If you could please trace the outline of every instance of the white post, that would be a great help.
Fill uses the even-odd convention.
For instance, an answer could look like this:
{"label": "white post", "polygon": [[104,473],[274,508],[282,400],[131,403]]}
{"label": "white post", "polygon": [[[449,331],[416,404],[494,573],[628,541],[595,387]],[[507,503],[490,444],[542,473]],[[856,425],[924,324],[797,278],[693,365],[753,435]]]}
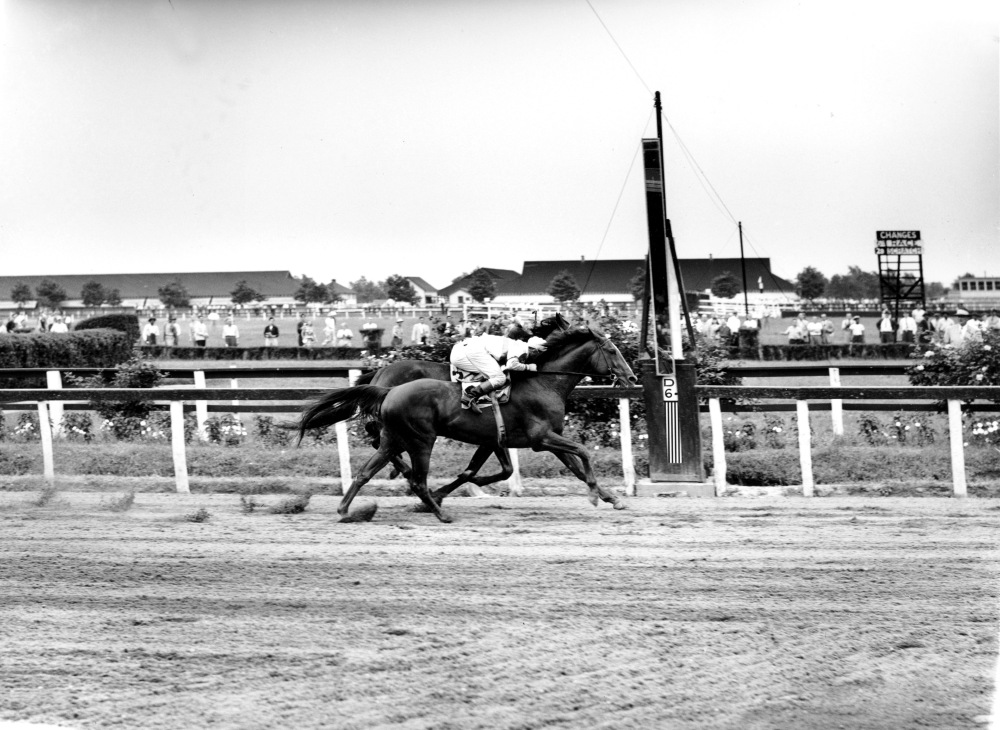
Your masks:
{"label": "white post", "polygon": [[720,402],[719,398],[709,398],[710,421],[711,425],[715,488],[716,496],[723,496],[726,486],[727,467],[725,454],[723,426],[722,422]]}
{"label": "white post", "polygon": [[[831,402],[832,430],[834,435],[841,436],[844,434],[842,400],[834,398]],[[831,367],[829,370],[830,387],[841,387],[839,368]]]}
{"label": "white post", "polygon": [[814,492],[814,487],[811,456],[811,433],[810,429],[808,403],[804,400],[797,400],[797,423],[799,438],[800,461],[802,476],[803,496],[812,497]]}
{"label": "white post", "polygon": [[[517,449],[511,448],[508,451],[513,470],[511,477],[507,481],[512,496],[521,496],[524,491],[523,484],[519,468],[519,453]],[[474,486],[470,484],[467,489]],[[480,488],[476,487],[477,491]]]}
{"label": "white post", "polygon": [[184,430],[184,424],[183,403],[179,401],[171,401],[170,406],[172,452],[175,473],[176,489],[178,493],[190,493],[186,461]]}
{"label": "white post", "polygon": [[[239,388],[238,379],[233,377],[231,380],[231,388],[236,391]],[[240,402],[239,400],[234,400],[230,402],[234,406],[238,406]],[[233,416],[238,420],[241,420],[238,412],[233,412]],[[230,367],[236,367],[234,364]]]}
{"label": "white post", "polygon": [[50,425],[48,408],[46,402],[38,402],[39,430],[41,440],[43,455],[43,475],[45,480],[51,485],[54,481],[54,465],[52,431]]}
{"label": "white post", "polygon": [[[63,403],[59,401],[53,401],[48,404],[48,406],[54,428],[54,436],[63,436],[62,422],[64,407]],[[57,370],[50,370],[46,372],[47,388],[51,390],[62,390],[61,372]]]}
{"label": "white post", "polygon": [[[353,479],[352,469],[350,461],[350,452],[347,425],[343,420],[335,424],[341,480],[341,493],[346,494]],[[349,386],[354,386],[358,378],[361,374],[361,370],[357,369],[350,369],[348,375],[348,382]]]}
{"label": "white post", "polygon": [[961,400],[948,400],[949,433],[951,452],[953,483],[953,492],[956,497],[967,497],[967,492],[962,425]]}
{"label": "white post", "polygon": [[625,492],[627,496],[635,496],[635,486],[636,480],[635,475],[630,422],[630,403],[628,398],[619,398],[620,437],[623,475],[625,484]]}
{"label": "white post", "polygon": [[[199,439],[203,441],[207,439],[207,434],[205,424],[208,417],[207,401],[203,400],[195,401],[195,409],[197,425],[197,431]],[[206,389],[206,382],[205,371],[194,371],[194,381],[196,389]]]}

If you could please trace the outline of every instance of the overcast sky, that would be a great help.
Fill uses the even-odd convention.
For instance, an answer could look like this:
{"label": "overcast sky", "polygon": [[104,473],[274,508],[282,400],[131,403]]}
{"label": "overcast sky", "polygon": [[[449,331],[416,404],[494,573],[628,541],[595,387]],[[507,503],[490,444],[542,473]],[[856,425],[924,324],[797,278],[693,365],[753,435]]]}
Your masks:
{"label": "overcast sky", "polygon": [[922,232],[926,280],[948,282],[964,272],[1000,276],[1000,67],[997,2],[982,0],[752,0],[525,0],[521,1],[319,0],[0,0],[0,265],[6,275],[286,269],[325,281],[415,274],[438,288],[478,266],[520,270],[523,260],[643,257],[648,246],[639,142],[655,134],[651,91],[664,95],[667,204],[681,257],[739,257],[738,219],[744,223],[747,256],[771,257],[773,271],[790,279],[809,264],[831,277],[853,265],[875,271],[875,230],[912,228]]}

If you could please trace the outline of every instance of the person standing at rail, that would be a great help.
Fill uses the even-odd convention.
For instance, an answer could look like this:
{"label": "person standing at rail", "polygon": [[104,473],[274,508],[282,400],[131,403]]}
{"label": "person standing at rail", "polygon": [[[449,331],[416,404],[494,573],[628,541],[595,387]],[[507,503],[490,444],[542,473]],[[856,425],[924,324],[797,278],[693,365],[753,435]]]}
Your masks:
{"label": "person standing at rail", "polygon": [[225,323],[222,332],[226,347],[238,347],[239,332],[238,328],[235,324],[233,318],[230,316],[225,319]]}
{"label": "person standing at rail", "polygon": [[201,315],[198,315],[190,326],[190,338],[195,347],[205,348],[207,344],[208,330],[203,320]]}
{"label": "person standing at rail", "polygon": [[268,318],[268,323],[265,328],[263,333],[264,339],[264,346],[267,348],[277,347],[279,335],[279,330],[275,323],[274,316]]}

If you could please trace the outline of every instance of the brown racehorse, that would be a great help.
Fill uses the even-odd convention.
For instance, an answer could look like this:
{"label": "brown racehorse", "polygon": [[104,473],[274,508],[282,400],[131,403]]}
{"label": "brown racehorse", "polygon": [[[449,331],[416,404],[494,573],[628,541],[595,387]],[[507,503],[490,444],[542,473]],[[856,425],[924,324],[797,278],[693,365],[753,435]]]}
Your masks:
{"label": "brown racehorse", "polygon": [[[300,438],[308,429],[326,426],[348,419],[358,413],[382,420],[379,448],[361,468],[337,509],[345,517],[356,494],[379,470],[404,451],[410,456],[412,466],[409,475],[410,487],[442,522],[452,521],[438,503],[450,490],[447,486],[432,495],[426,485],[432,448],[438,436],[480,445],[493,445],[498,437],[493,414],[479,414],[461,408],[459,385],[430,379],[421,379],[390,388],[366,385],[334,390],[306,407],[300,421]],[[590,488],[589,500],[596,506],[599,499],[613,504],[617,510],[626,507],[620,498],[597,484],[586,448],[562,435],[566,401],[573,388],[586,375],[612,376],[616,383],[633,384],[638,380],[618,349],[603,333],[589,327],[552,333],[546,340],[547,350],[536,359],[537,373],[516,373],[509,402],[500,407],[509,447],[552,452]]]}
{"label": "brown racehorse", "polygon": [[[513,473],[513,468],[509,454],[504,447],[494,444],[480,444],[465,471],[452,482],[437,491],[439,500],[467,482],[480,487],[510,478]],[[398,360],[378,369],[364,373],[356,380],[355,385],[364,385],[368,384],[391,388],[417,379],[427,378],[449,382],[451,378],[449,363],[421,360]],[[571,325],[560,312],[538,322],[530,333],[518,324],[511,327],[505,336],[526,341],[531,336],[546,338],[554,332],[567,330]],[[381,422],[373,419],[365,424],[365,429],[371,439],[373,448],[378,449],[380,441]],[[496,455],[502,471],[479,478],[477,474],[491,454]],[[390,478],[398,472],[409,478],[410,468],[398,455],[391,460],[394,468]]]}

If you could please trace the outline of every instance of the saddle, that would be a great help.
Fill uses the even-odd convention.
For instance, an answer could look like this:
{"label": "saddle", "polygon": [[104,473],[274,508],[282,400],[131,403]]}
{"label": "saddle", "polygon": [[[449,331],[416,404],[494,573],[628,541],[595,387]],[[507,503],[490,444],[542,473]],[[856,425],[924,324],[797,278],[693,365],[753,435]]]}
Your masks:
{"label": "saddle", "polygon": [[[453,363],[450,367],[450,376],[451,382],[460,383],[464,394],[467,394],[468,390],[477,384],[486,380],[486,378],[480,374],[459,370]],[[504,404],[508,402],[510,396],[511,386],[511,382],[509,378],[507,384],[492,393],[481,396],[476,400],[476,405],[481,408],[492,407],[493,403],[492,396],[495,394],[498,404]]]}

